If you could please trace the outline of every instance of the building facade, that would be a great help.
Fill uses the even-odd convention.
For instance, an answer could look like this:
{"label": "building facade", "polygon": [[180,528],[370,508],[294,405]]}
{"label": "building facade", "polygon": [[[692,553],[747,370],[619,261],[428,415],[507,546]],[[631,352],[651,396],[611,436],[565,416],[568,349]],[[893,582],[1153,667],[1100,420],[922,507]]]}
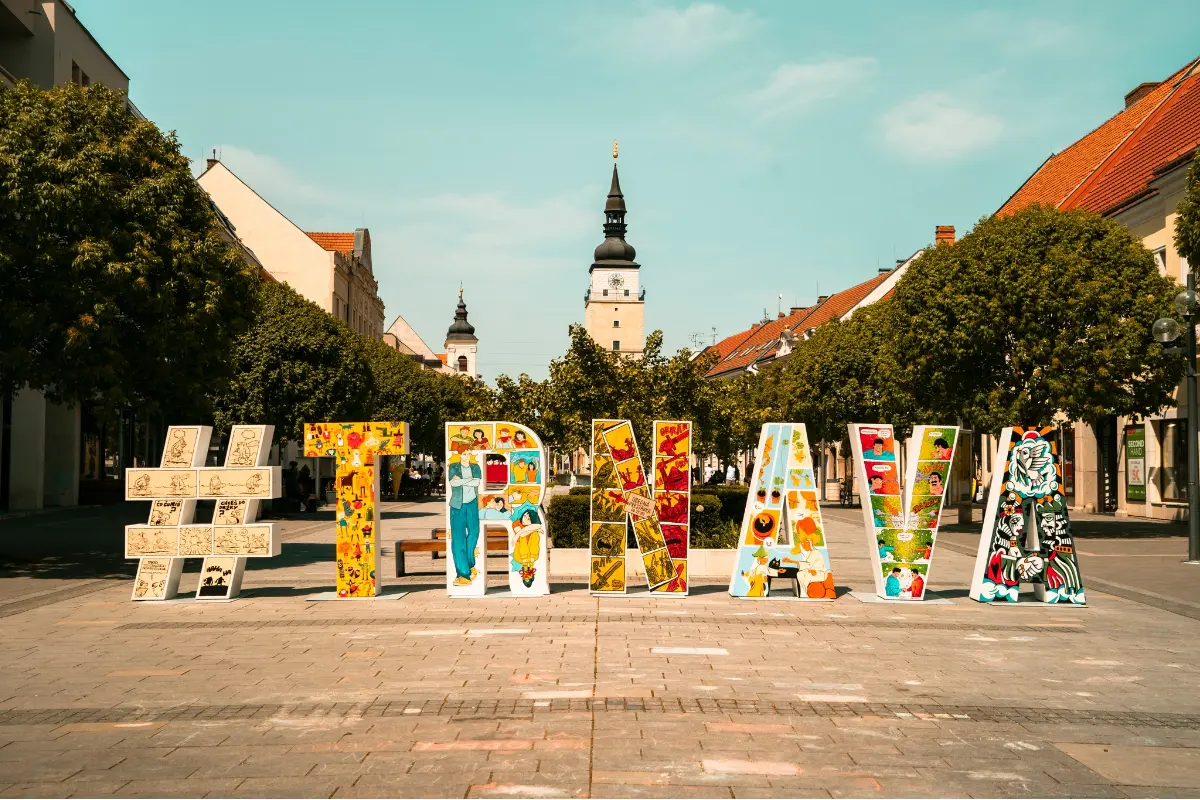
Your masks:
{"label": "building facade", "polygon": [[436,354],[402,316],[397,317],[384,335],[383,341],[398,351],[411,357],[424,368],[450,374],[465,375],[473,379],[479,377],[477,368],[478,344],[474,326],[469,323],[467,308],[460,288],[454,319],[447,331],[444,352]]}
{"label": "building facade", "polygon": [[[997,212],[1004,215],[1036,203],[1065,209],[1083,208],[1115,220],[1140,239],[1156,260],[1160,273],[1182,284],[1190,267],[1174,248],[1175,209],[1184,194],[1186,170],[1200,143],[1200,60],[1194,60],[1163,81],[1142,83],[1125,96],[1124,108],[1087,135],[1045,161]],[[1141,420],[1112,416],[1093,425],[1078,424],[1063,427],[1060,442],[1064,460],[1064,493],[1074,509],[1162,519],[1186,518],[1187,435],[1197,435],[1196,422],[1187,420],[1184,387],[1176,391],[1176,404],[1162,412]]]}
{"label": "building facade", "polygon": [[[66,406],[47,401],[42,391],[25,388],[0,403],[0,509],[31,510],[51,506],[68,506],[80,503],[81,472],[86,465],[101,478],[105,469],[97,435],[85,429],[85,416],[80,406]],[[85,87],[95,82],[127,93],[130,79],[77,18],[73,8],[63,0],[0,0],[0,85],[10,86],[23,78],[44,89],[72,82]],[[12,469],[14,454],[19,454],[21,469]],[[114,463],[111,468],[118,471],[121,465]],[[131,112],[141,116],[130,103]],[[97,454],[89,463],[88,454]]]}
{"label": "building facade", "polygon": [[[617,166],[614,162],[611,184],[605,207],[604,240],[594,251],[594,260],[589,270],[589,286],[585,298],[585,328],[594,341],[609,351],[637,357],[643,355],[645,336],[645,291],[640,284],[640,265],[635,261],[636,251],[625,239],[627,228],[625,221],[626,206],[619,182]],[[614,144],[614,161],[618,153]]]}
{"label": "building facade", "polygon": [[197,179],[221,212],[232,224],[239,238],[256,256],[267,272],[276,280],[286,283],[299,293],[361,334],[376,339],[383,339],[384,305],[378,294],[378,283],[373,274],[369,229],[360,228],[353,232],[306,232],[275,208],[216,158],[208,160],[207,168]]}

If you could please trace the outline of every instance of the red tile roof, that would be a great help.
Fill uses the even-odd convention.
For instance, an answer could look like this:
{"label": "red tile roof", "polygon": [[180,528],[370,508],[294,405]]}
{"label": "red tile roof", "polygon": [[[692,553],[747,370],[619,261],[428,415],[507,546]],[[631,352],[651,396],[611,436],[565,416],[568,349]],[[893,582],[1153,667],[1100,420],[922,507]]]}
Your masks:
{"label": "red tile roof", "polygon": [[[1161,159],[1151,167],[1131,163],[1129,157],[1135,150],[1143,153],[1142,161],[1160,159],[1165,151],[1181,147],[1180,138],[1160,135],[1159,139],[1170,139],[1171,145],[1164,142],[1149,149],[1139,144],[1167,108],[1179,106],[1179,89],[1196,82],[1195,68],[1199,62],[1193,61],[1146,94],[1130,107],[1120,112],[1060,153],[1051,156],[1005,203],[997,213],[1009,214],[1036,203],[1063,208],[1083,207],[1098,211],[1106,210],[1145,190],[1150,174],[1167,161]],[[1180,123],[1185,122],[1180,113],[1170,115]],[[1200,141],[1193,135],[1191,148],[1195,148]],[[1196,125],[1194,110],[1191,122]]]}
{"label": "red tile roof", "polygon": [[346,233],[340,232],[305,232],[310,238],[327,251],[337,251],[350,254],[354,249],[355,234],[351,232]]}
{"label": "red tile roof", "polygon": [[1102,213],[1145,193],[1159,168],[1191,155],[1200,144],[1200,70],[1183,81],[1146,121],[1138,132],[1114,159],[1115,163],[1074,199],[1072,205]]}
{"label": "red tile roof", "polygon": [[717,352],[720,359],[705,376],[710,378],[741,371],[764,358],[769,359],[773,357],[778,346],[779,339],[784,330],[790,330],[800,338],[805,331],[842,317],[892,274],[888,272],[879,274],[864,282],[830,296],[824,302],[791,315],[773,320],[731,337],[710,348],[706,352]]}

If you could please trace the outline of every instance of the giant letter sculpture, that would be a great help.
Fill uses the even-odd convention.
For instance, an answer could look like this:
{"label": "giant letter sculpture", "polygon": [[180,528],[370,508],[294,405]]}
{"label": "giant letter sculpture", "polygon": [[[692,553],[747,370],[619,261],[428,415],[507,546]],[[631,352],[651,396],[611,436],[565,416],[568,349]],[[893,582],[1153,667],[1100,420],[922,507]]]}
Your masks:
{"label": "giant letter sculpture", "polygon": [[542,442],[530,429],[507,421],[487,422],[450,422],[446,424],[447,491],[447,593],[453,597],[476,597],[486,595],[488,528],[493,528],[508,535],[508,585],[513,595],[532,596],[549,594],[548,571],[548,546],[543,505],[546,459]]}
{"label": "giant letter sculpture", "polygon": [[[663,591],[680,577],[658,516],[654,495],[645,475],[631,423],[627,420],[592,420],[592,483],[590,495],[591,543],[590,588],[593,593],[626,593],[625,550],[627,519],[631,519],[635,536],[644,566],[648,585],[652,591]],[[671,592],[686,591],[686,572],[682,579]],[[690,504],[690,494],[685,500]],[[684,498],[672,498],[676,502]]]}
{"label": "giant letter sculpture", "polygon": [[[140,558],[133,600],[166,600],[176,595],[184,557],[204,557],[196,599],[230,599],[238,594],[247,557],[268,557],[280,554],[276,523],[255,523],[261,500],[279,496],[281,489],[281,467],[264,466],[274,426],[233,425],[223,468],[203,468],[212,430],[209,426],[169,427],[160,469],[128,469],[126,473],[126,500],[153,500],[148,524],[126,526],[126,558]],[[216,500],[212,524],[192,525],[196,499]]]}
{"label": "giant letter sculpture", "polygon": [[980,602],[999,600],[1018,602],[1020,581],[1034,584],[1035,598],[1046,603],[1069,602],[1080,606],[1087,603],[1070,528],[1066,501],[1061,492],[1062,467],[1051,427],[1039,428],[1009,427],[1001,433],[984,523],[969,597]]}
{"label": "giant letter sculpture", "polygon": [[812,461],[805,426],[801,424],[771,423],[761,429],[754,474],[739,536],[737,551],[728,591],[735,597],[764,598],[769,596],[772,578],[790,579],[794,595],[800,599],[830,601],[837,598],[817,495]]}
{"label": "giant letter sculpture", "polygon": [[875,567],[874,576],[877,595],[888,600],[923,600],[941,513],[944,504],[946,483],[959,429],[954,426],[915,426],[908,448],[905,492],[899,481],[899,454],[892,425],[848,425],[855,461],[869,547]]}
{"label": "giant letter sculpture", "polygon": [[409,437],[408,424],[403,422],[371,422],[367,423],[309,423],[304,426],[305,456],[333,456],[337,464],[335,483],[336,499],[336,589],[338,598],[373,597],[379,594],[378,571],[379,544],[382,532],[382,521],[375,507],[380,482],[375,460],[376,455],[402,455],[408,453]]}

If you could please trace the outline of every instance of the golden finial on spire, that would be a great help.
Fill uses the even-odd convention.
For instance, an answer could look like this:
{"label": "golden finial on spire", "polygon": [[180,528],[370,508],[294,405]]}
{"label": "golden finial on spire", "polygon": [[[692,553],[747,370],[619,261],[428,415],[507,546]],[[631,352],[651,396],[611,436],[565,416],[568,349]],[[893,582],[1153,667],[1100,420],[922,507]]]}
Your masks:
{"label": "golden finial on spire", "polygon": [[618,157],[618,141],[614,138],[613,151],[613,157],[615,161]]}
{"label": "golden finial on spire", "polygon": [[458,295],[458,297],[460,301],[461,302],[463,298],[463,287],[460,281],[460,287]]}

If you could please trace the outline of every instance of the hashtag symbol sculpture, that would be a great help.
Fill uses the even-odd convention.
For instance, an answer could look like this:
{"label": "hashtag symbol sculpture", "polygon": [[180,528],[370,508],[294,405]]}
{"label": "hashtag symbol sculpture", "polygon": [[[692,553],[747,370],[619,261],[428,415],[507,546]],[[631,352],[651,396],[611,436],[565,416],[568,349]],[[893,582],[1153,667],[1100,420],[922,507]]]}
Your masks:
{"label": "hashtag symbol sculpture", "polygon": [[[133,600],[167,600],[176,595],[185,557],[204,557],[196,599],[230,599],[238,594],[247,557],[271,557],[281,552],[276,523],[255,523],[261,501],[281,495],[281,467],[265,466],[273,434],[273,426],[236,425],[231,431],[224,467],[203,467],[213,429],[208,426],[170,426],[159,468],[133,468],[126,471],[126,500],[152,500],[148,524],[126,526],[125,557],[140,559],[133,594]],[[216,502],[211,525],[193,525],[196,500],[213,498]]]}

